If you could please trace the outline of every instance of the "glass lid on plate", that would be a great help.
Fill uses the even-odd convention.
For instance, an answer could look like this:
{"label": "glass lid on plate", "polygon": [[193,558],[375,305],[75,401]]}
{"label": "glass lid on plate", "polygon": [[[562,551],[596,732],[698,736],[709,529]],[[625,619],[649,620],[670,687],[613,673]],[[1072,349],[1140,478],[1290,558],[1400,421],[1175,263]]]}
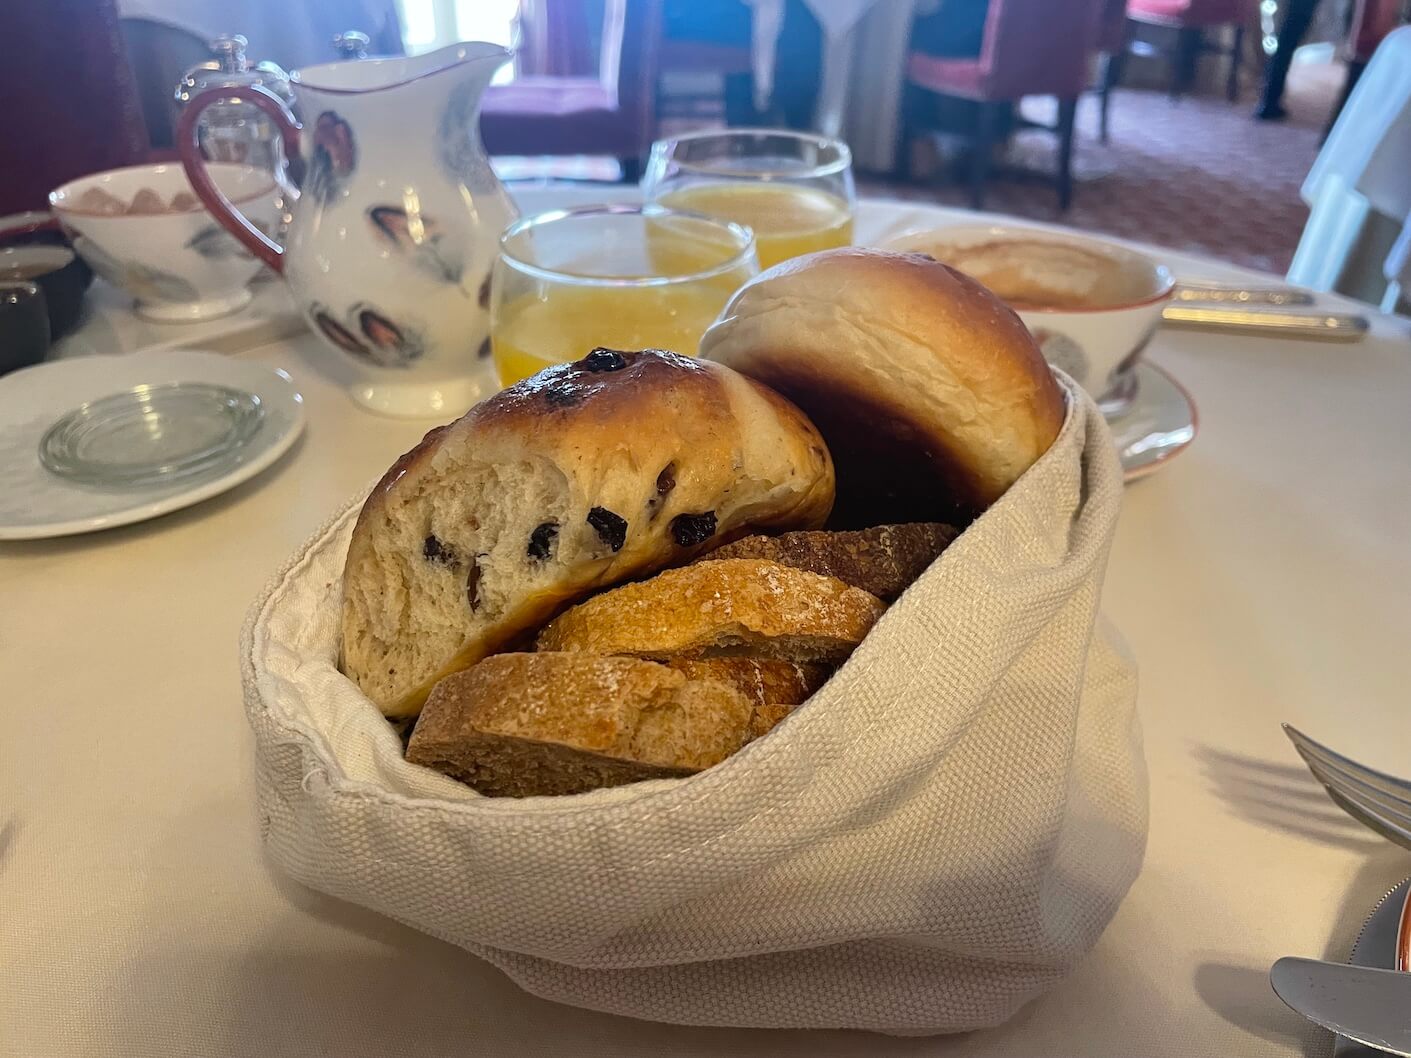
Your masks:
{"label": "glass lid on plate", "polygon": [[141,386],[83,404],[63,416],[46,431],[39,444],[39,458],[44,467],[57,476],[86,485],[138,487],[184,480],[227,464],[256,437],[265,411],[259,396],[233,388],[195,382],[177,382]]}

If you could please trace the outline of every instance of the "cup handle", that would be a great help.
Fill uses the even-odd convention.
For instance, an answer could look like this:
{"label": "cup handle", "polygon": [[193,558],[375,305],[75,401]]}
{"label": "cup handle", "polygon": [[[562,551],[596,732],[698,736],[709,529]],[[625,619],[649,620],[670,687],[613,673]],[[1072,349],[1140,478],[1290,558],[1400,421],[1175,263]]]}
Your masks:
{"label": "cup handle", "polygon": [[195,193],[209,212],[249,250],[274,271],[282,274],[284,265],[284,248],[255,226],[236,208],[210,177],[199,143],[198,120],[208,106],[221,101],[239,99],[254,105],[272,119],[280,130],[287,159],[299,158],[301,124],[278,96],[258,85],[211,89],[195,97],[182,111],[176,131],[176,140],[184,169]]}

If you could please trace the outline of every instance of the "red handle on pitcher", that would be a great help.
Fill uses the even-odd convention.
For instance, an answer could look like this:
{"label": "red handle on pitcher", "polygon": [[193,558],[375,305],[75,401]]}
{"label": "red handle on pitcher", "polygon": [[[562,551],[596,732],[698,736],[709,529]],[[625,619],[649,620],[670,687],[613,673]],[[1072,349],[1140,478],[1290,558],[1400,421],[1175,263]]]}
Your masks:
{"label": "red handle on pitcher", "polygon": [[276,272],[283,273],[284,248],[251,223],[230,201],[210,177],[200,145],[198,124],[201,113],[212,104],[238,98],[255,106],[271,118],[280,130],[287,159],[299,158],[301,124],[278,96],[258,85],[211,89],[195,97],[181,112],[176,132],[176,140],[183,167],[195,193],[210,213],[259,259]]}

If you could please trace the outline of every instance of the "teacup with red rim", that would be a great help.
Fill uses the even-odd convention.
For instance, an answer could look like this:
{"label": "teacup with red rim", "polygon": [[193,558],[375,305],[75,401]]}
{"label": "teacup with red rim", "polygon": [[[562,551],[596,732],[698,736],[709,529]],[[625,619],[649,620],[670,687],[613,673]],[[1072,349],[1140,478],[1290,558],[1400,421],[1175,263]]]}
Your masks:
{"label": "teacup with red rim", "polygon": [[[173,322],[203,320],[236,311],[252,300],[248,284],[263,266],[201,206],[180,163],[131,166],[78,178],[50,192],[49,202],[77,252],[99,276],[135,297],[137,312],[148,319]],[[270,172],[246,165],[211,164],[211,176],[232,201],[237,201],[253,222],[271,229],[278,218],[280,193]]]}
{"label": "teacup with red rim", "polygon": [[1143,254],[1112,242],[1076,233],[1016,225],[981,224],[956,226],[908,233],[889,241],[886,248],[927,254],[986,285],[1015,311],[1034,334],[1047,360],[1083,385],[1109,417],[1123,413],[1137,394],[1135,366],[1161,321],[1162,310],[1173,294],[1175,282],[1169,268]]}

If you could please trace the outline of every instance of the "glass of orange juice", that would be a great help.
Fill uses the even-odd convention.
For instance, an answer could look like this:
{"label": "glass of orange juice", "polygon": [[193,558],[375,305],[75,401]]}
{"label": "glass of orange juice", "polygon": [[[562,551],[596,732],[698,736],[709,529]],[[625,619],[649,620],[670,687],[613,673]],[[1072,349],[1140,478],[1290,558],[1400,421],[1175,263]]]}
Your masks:
{"label": "glass of orange juice", "polygon": [[642,185],[646,199],[674,209],[690,210],[734,221],[754,230],[761,266],[765,268],[802,254],[847,245],[851,243],[855,202],[850,150],[842,141],[815,134],[773,129],[732,129],[697,132],[654,143]]}
{"label": "glass of orange juice", "polygon": [[578,360],[597,347],[627,350],[658,348],[694,356],[702,334],[714,321],[730,296],[759,270],[754,240],[748,228],[716,218],[657,206],[606,205],[553,211],[521,219],[505,230],[492,281],[491,324],[492,354],[501,383],[507,386],[553,364]]}

